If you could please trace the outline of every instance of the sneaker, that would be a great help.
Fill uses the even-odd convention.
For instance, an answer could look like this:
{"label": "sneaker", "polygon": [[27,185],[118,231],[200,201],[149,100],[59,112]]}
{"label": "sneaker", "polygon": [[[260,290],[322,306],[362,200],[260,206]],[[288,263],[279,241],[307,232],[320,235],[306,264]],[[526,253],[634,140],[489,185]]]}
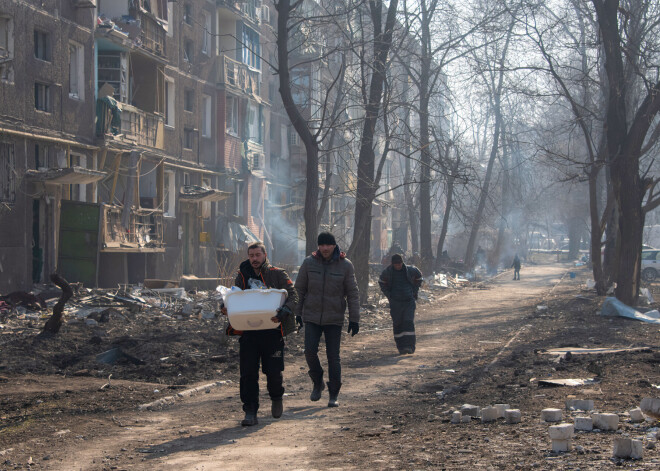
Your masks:
{"label": "sneaker", "polygon": [[274,418],[279,418],[282,416],[283,410],[283,403],[282,398],[277,398],[279,399],[272,399],[271,411],[273,419]]}
{"label": "sneaker", "polygon": [[322,395],[322,391],[325,389],[325,385],[322,381],[318,383],[314,383],[313,390],[310,395],[310,400],[314,402],[319,401]]}
{"label": "sneaker", "polygon": [[339,407],[338,398],[336,395],[334,396],[330,396],[328,404],[329,409],[330,408],[335,407]]}
{"label": "sneaker", "polygon": [[413,354],[414,352],[414,350],[410,347],[404,347],[400,349],[399,352],[402,355],[409,354]]}
{"label": "sneaker", "polygon": [[258,423],[257,416],[256,412],[246,412],[245,414],[245,418],[242,420],[241,425],[244,426],[250,426],[257,425]]}

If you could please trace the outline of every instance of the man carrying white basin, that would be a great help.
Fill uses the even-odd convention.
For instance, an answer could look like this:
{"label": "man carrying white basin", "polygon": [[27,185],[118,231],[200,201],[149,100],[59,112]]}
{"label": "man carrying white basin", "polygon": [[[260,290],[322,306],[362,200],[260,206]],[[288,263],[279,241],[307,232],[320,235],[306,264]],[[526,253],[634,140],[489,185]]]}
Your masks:
{"label": "man carrying white basin", "polygon": [[[295,330],[295,322],[293,311],[298,301],[298,296],[293,284],[285,270],[270,265],[264,244],[260,242],[248,246],[248,259],[241,263],[234,284],[243,290],[260,287],[286,290],[288,295],[285,302],[271,319],[274,328],[239,331],[234,329],[230,324],[227,329],[228,335],[240,335],[239,343],[240,373],[240,395],[245,416],[241,423],[244,427],[258,424],[257,415],[259,404],[259,389],[258,380],[260,363],[267,380],[267,387],[271,400],[271,413],[274,418],[280,418],[284,409],[282,399],[284,391],[282,370],[284,370],[284,337]],[[227,308],[223,306],[222,313],[227,315]]]}

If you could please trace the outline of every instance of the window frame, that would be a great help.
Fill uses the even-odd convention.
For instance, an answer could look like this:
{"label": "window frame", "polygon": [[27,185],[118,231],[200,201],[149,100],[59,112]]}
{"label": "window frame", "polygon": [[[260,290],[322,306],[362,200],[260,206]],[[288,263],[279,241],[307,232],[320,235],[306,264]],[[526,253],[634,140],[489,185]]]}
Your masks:
{"label": "window frame", "polygon": [[9,204],[14,204],[16,201],[16,160],[15,143],[12,142],[0,141],[0,178],[0,203]]}
{"label": "window frame", "polygon": [[[35,110],[46,113],[51,113],[52,108],[51,101],[50,85],[43,82],[35,81],[34,84],[34,101]],[[38,107],[39,103],[43,103],[43,107]],[[41,87],[42,92],[38,91],[38,87]]]}
{"label": "window frame", "polygon": [[165,126],[175,129],[176,108],[176,104],[175,83],[173,78],[166,76],[165,77]]}
{"label": "window frame", "polygon": [[183,107],[184,111],[189,112],[194,112],[195,93],[193,89],[189,88],[185,88],[184,91],[184,105]]}
{"label": "window frame", "polygon": [[[46,62],[52,62],[52,54],[51,37],[50,33],[37,28],[35,28],[33,35],[34,55],[35,59],[40,60]],[[39,54],[40,50],[42,52],[43,56]],[[39,47],[40,44],[43,47]]]}
{"label": "window frame", "polygon": [[212,137],[212,100],[211,96],[204,94],[202,100],[202,136],[206,138]]}
{"label": "window frame", "polygon": [[[85,82],[84,71],[84,45],[81,44],[75,41],[69,41],[69,58],[70,62],[69,67],[69,98],[81,101],[85,100],[84,86]],[[72,92],[72,75],[76,75],[77,92]],[[73,70],[72,55],[72,48],[75,48],[76,64],[76,70]]]}

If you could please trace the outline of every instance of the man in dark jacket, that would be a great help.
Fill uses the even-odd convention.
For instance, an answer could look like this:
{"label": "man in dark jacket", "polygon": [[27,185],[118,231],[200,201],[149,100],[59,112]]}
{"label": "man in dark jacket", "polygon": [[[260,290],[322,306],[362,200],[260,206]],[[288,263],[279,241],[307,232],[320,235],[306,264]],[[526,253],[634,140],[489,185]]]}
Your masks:
{"label": "man in dark jacket", "polygon": [[419,289],[423,281],[421,271],[414,266],[406,266],[403,262],[403,257],[399,254],[394,254],[391,259],[391,264],[381,274],[379,281],[380,288],[390,303],[390,312],[393,323],[393,332],[396,345],[400,354],[411,354],[415,352],[416,340],[414,321],[414,316]]}
{"label": "man in dark jacket", "polygon": [[[284,336],[296,330],[293,310],[298,301],[298,295],[286,271],[268,264],[265,246],[259,242],[248,246],[248,260],[241,263],[234,285],[244,290],[253,288],[254,281],[259,282],[269,288],[285,289],[288,295],[285,303],[270,320],[281,325],[270,329],[239,332],[233,329],[230,324],[227,330],[228,334],[239,335],[240,383],[240,396],[245,414],[242,425],[247,426],[258,424],[257,413],[259,406],[259,389],[258,382],[260,361],[262,372],[266,375],[268,391],[272,402],[271,413],[274,418],[281,417],[283,410],[282,396],[284,392],[282,371],[284,370]],[[223,311],[226,315],[226,307]]]}
{"label": "man in dark jacket", "polygon": [[353,336],[359,332],[359,294],[353,265],[339,249],[333,235],[327,231],[318,235],[318,250],[306,258],[300,268],[295,284],[300,300],[296,308],[296,321],[301,325],[304,321],[305,333],[305,355],[313,385],[310,401],[320,400],[324,387],[323,372],[318,355],[320,337],[324,333],[325,339],[329,379],[328,383],[329,397],[328,407],[338,407],[338,394],[342,384],[341,379],[340,346],[342,329],[347,305],[349,313],[348,331]]}
{"label": "man in dark jacket", "polygon": [[519,257],[517,253],[516,253],[511,267],[514,269],[514,276],[513,280],[520,280],[520,276],[521,262]]}

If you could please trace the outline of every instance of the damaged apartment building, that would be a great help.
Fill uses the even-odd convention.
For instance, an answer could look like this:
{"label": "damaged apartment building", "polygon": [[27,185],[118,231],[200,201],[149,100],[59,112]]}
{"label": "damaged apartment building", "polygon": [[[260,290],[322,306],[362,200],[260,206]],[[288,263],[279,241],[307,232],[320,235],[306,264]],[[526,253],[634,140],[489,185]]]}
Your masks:
{"label": "damaged apartment building", "polygon": [[272,145],[265,131],[270,115],[271,74],[265,73],[260,51],[262,28],[270,27],[270,9],[257,0],[239,3],[222,0],[55,0],[31,1],[0,0],[0,285],[1,294],[47,280],[50,273],[57,271],[70,281],[105,287],[151,279],[177,280],[186,275],[216,278],[230,254],[243,251],[247,242],[270,239],[263,215],[270,185],[268,169],[271,151],[279,156],[288,150],[278,137],[289,133],[286,122]]}

